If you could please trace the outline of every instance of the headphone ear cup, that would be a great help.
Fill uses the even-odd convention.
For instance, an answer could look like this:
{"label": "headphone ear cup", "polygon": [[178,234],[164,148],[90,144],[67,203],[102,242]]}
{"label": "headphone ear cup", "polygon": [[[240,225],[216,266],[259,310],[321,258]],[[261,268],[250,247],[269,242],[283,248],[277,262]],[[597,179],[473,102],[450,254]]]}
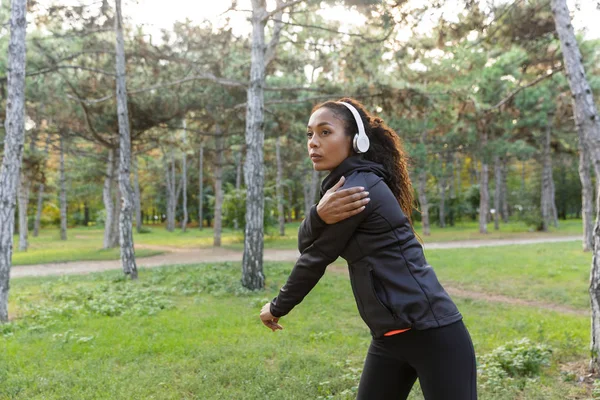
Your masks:
{"label": "headphone ear cup", "polygon": [[353,147],[355,152],[359,154],[367,152],[370,146],[370,142],[367,136],[365,135],[361,135],[358,133],[354,135],[353,143]]}

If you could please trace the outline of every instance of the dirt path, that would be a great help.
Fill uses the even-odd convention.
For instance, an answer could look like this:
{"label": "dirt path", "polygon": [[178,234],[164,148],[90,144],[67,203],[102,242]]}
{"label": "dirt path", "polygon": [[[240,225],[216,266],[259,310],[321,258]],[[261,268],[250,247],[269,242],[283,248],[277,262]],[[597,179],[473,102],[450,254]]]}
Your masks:
{"label": "dirt path", "polygon": [[[194,264],[209,262],[242,262],[242,252],[220,248],[185,249],[156,245],[138,245],[137,248],[167,251],[165,254],[137,259],[138,267],[150,268],[168,265]],[[71,274],[82,274],[117,269],[121,268],[120,259],[111,261],[98,261],[53,263],[13,267],[11,271],[11,278]],[[563,313],[581,316],[589,316],[589,311],[576,309],[567,306],[519,299],[501,295],[484,293],[460,288],[449,285],[445,285],[446,290],[453,296],[512,305],[533,307]],[[581,240],[580,236],[565,236],[548,238],[497,240],[462,241],[439,243],[426,243],[425,251],[435,249],[466,248],[474,248],[490,246],[517,245]],[[264,261],[286,261],[295,262],[299,255],[297,250],[279,250],[267,249],[264,253]],[[327,269],[332,273],[347,273],[347,267],[339,265],[332,265]]]}
{"label": "dirt path", "polygon": [[[165,251],[165,254],[137,259],[138,267],[150,268],[168,265],[195,264],[209,262],[241,262],[243,253],[239,251],[217,248],[185,249],[156,245],[138,245],[137,248]],[[112,260],[110,261],[85,261],[16,266],[11,269],[11,278],[72,274],[82,274],[122,268],[120,260]],[[425,250],[457,248],[475,248],[489,246],[513,245],[570,241],[581,240],[580,236],[567,236],[563,237],[554,237],[529,239],[461,241],[438,243],[425,243]],[[279,250],[267,249],[264,253],[264,261],[286,261],[295,262],[299,255],[298,250]]]}

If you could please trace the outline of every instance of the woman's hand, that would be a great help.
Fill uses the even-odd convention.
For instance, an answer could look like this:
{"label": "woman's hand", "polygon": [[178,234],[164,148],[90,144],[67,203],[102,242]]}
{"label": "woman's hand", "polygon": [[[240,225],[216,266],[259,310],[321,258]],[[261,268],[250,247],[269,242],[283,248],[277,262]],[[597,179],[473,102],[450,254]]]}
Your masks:
{"label": "woman's hand", "polygon": [[346,178],[342,176],[336,185],[329,189],[322,198],[317,206],[317,212],[320,218],[327,224],[333,224],[357,214],[364,210],[370,199],[368,198],[369,192],[364,191],[364,187],[356,187],[337,191],[343,184]]}
{"label": "woman's hand", "polygon": [[273,316],[270,311],[270,301],[262,307],[260,314],[260,318],[264,325],[271,329],[273,332],[277,330],[282,330],[283,328],[278,322],[279,318]]}

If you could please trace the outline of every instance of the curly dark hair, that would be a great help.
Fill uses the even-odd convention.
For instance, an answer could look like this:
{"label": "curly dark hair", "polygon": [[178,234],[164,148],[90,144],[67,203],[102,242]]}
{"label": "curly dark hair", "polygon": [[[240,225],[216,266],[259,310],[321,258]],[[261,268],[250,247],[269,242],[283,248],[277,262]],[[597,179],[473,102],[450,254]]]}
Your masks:
{"label": "curly dark hair", "polygon": [[412,212],[414,205],[413,189],[408,170],[408,158],[401,139],[393,129],[386,125],[382,119],[369,113],[361,103],[351,98],[343,98],[336,101],[327,101],[314,107],[312,112],[324,107],[329,109],[344,122],[346,134],[353,137],[358,130],[356,121],[350,110],[346,106],[338,103],[343,101],[352,105],[357,109],[364,125],[366,134],[370,141],[370,149],[362,155],[366,159],[383,165],[389,175],[389,180],[385,180],[412,226]]}

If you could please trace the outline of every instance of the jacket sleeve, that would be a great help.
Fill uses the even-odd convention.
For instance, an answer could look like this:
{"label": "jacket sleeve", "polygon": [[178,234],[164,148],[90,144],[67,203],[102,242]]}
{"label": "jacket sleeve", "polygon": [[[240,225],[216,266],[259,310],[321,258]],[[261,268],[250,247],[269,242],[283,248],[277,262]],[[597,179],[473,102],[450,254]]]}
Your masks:
{"label": "jacket sleeve", "polygon": [[311,207],[309,214],[302,222],[299,229],[298,236],[298,249],[300,253],[303,253],[309,245],[313,243],[321,233],[327,225],[320,217],[317,211],[317,206],[316,204]]}
{"label": "jacket sleeve", "polygon": [[294,267],[286,283],[280,290],[278,296],[273,299],[270,306],[271,314],[276,317],[280,317],[289,313],[313,288],[324,274],[327,266],[337,259],[362,221],[366,219],[371,211],[370,202],[364,211],[340,222],[322,227],[320,233],[313,242],[308,245],[301,254]]}

